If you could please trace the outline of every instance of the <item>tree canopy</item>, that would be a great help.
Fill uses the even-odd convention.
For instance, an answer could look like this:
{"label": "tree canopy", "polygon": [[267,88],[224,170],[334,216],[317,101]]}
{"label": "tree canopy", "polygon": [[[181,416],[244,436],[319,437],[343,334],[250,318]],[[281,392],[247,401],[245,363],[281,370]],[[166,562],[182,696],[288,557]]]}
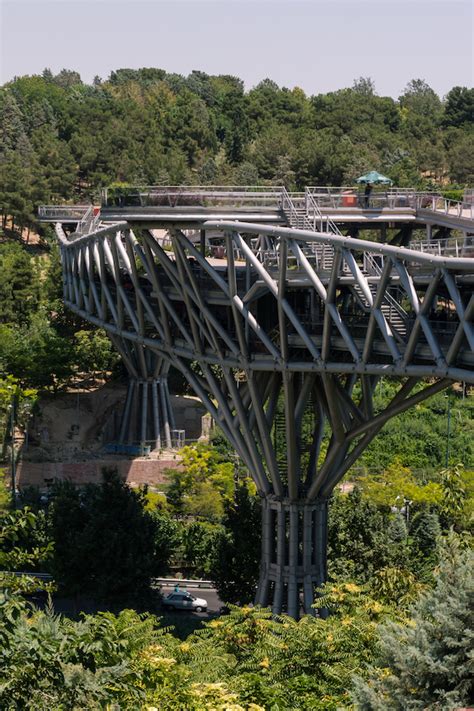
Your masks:
{"label": "tree canopy", "polygon": [[350,88],[308,97],[299,87],[285,88],[268,78],[246,92],[240,78],[194,71],[186,77],[155,68],[113,70],[106,81],[96,77],[92,85],[85,84],[76,71],[64,69],[54,76],[48,68],[40,75],[18,77],[0,88],[0,165],[1,173],[0,201],[4,223],[22,227],[35,222],[35,208],[41,203],[97,199],[99,188],[115,182],[151,184],[208,183],[225,184],[274,182],[298,189],[307,184],[340,184],[354,179],[360,173],[376,167],[402,185],[428,186],[438,179],[463,185],[473,181],[474,169],[472,155],[474,90],[455,85],[442,100],[422,78],[411,79],[398,100],[378,95],[371,77],[359,77]]}

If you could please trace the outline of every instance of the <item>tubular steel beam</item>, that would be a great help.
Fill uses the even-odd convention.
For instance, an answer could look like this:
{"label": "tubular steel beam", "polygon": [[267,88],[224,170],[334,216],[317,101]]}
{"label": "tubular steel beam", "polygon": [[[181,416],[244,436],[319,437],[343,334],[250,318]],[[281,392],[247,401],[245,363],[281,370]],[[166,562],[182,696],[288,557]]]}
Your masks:
{"label": "tubular steel beam", "polygon": [[[121,441],[141,440],[172,447],[174,423],[167,383],[167,371],[172,364],[183,374],[250,471],[262,500],[262,555],[256,603],[299,617],[301,601],[306,614],[314,613],[315,590],[325,582],[328,501],[336,485],[389,419],[458,380],[474,384],[474,296],[474,259],[439,255],[322,232],[257,224],[216,220],[203,223],[197,247],[182,231],[171,226],[171,249],[164,249],[151,232],[141,228],[135,235],[125,221],[68,238],[60,225],[55,226],[61,249],[65,304],[76,313],[104,328],[122,356],[131,377],[119,433]],[[374,387],[381,376],[391,376],[399,382],[399,390],[383,410],[375,406]],[[318,208],[312,197],[309,212],[299,224],[332,225],[321,216],[316,220]],[[281,189],[282,206],[293,220],[299,219],[288,194]],[[214,238],[218,240],[218,258],[206,256]],[[420,382],[428,383],[423,389],[412,392]]]}

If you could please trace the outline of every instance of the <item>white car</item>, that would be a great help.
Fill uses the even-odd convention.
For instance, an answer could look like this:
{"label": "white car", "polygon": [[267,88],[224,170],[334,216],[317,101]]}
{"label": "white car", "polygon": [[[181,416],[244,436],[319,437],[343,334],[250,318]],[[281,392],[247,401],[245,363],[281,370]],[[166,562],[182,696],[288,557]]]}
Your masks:
{"label": "white car", "polygon": [[175,609],[190,610],[197,612],[202,612],[207,610],[207,601],[203,599],[195,597],[186,591],[174,591],[164,597],[161,604],[171,610]]}

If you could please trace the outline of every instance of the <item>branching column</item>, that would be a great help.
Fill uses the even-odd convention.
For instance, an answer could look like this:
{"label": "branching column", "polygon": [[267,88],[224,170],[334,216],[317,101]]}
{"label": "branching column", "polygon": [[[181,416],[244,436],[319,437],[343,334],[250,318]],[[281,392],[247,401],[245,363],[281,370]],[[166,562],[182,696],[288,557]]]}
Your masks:
{"label": "branching column", "polygon": [[117,343],[118,339],[113,338],[113,342],[121,353],[129,373],[129,379],[126,398],[122,414],[118,439],[119,444],[128,444],[137,443],[150,445],[152,449],[171,448],[173,444],[173,432],[175,424],[168,386],[168,374],[169,366],[166,361],[154,355],[152,351],[145,351],[139,346],[131,346],[126,342]]}

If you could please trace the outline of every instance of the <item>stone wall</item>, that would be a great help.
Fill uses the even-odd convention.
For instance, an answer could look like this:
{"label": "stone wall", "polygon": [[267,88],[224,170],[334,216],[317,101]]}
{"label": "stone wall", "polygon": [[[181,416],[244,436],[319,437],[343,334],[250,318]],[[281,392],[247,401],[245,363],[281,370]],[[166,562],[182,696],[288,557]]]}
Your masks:
{"label": "stone wall", "polygon": [[48,483],[55,479],[68,480],[76,484],[97,483],[101,482],[101,472],[104,467],[113,467],[117,469],[121,477],[131,486],[138,486],[146,483],[152,486],[159,486],[167,481],[163,471],[168,468],[175,468],[179,466],[179,455],[169,459],[150,459],[138,458],[133,460],[115,459],[101,459],[79,462],[20,462],[17,469],[17,485],[19,489],[29,486],[35,486],[41,489],[47,488]]}

